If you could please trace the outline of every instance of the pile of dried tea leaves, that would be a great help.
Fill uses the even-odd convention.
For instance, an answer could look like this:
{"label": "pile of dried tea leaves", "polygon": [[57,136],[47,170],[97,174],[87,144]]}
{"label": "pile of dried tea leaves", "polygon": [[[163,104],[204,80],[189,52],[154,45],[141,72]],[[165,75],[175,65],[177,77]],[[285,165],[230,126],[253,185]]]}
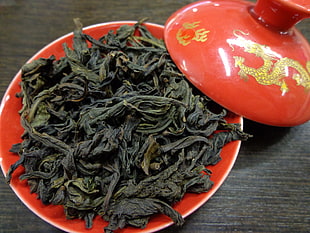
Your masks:
{"label": "pile of dried tea leaves", "polygon": [[23,106],[20,112],[22,125],[25,130],[22,136],[23,142],[12,146],[11,151],[18,153],[20,158],[10,169],[7,176],[9,182],[14,171],[20,165],[26,169],[20,179],[27,180],[31,190],[45,204],[63,205],[67,219],[81,218],[85,220],[87,228],[91,228],[94,217],[99,215],[109,223],[104,232],[110,232],[128,225],[141,228],[145,227],[152,215],[158,213],[167,214],[178,226],[184,222],[183,217],[170,206],[181,200],[186,192],[202,193],[211,189],[210,171],[205,166],[216,164],[220,159],[220,151],[225,144],[234,140],[245,140],[250,136],[243,132],[238,124],[228,124],[225,120],[226,110],[212,110],[213,102],[190,85],[171,60],[162,40],[155,38],[140,21],[134,26],[123,25],[115,32],[110,32],[97,40],[83,33],[81,24],[76,20],[77,28],[74,32],[73,49],[64,44],[65,56],[57,60],[54,56],[38,59],[23,66],[22,71],[21,94]]}

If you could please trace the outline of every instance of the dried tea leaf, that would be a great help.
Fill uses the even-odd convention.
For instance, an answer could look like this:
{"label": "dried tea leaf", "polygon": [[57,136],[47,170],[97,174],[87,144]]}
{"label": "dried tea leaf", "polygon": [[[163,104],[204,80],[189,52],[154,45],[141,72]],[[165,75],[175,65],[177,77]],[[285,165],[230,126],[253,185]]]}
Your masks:
{"label": "dried tea leaf", "polygon": [[220,152],[224,145],[235,140],[246,140],[251,136],[243,132],[238,124],[228,124],[224,118],[227,112],[205,96],[190,84],[172,61],[162,40],[155,38],[140,21],[133,26],[125,25],[97,39],[83,33],[81,23],[76,19],[76,28],[74,32],[73,49],[64,44],[65,57],[56,60],[54,56],[47,58],[41,58],[23,66],[22,71],[22,92],[18,95],[23,98],[23,107],[20,112],[22,125],[25,131],[22,137],[24,142],[12,146],[11,151],[19,154],[20,158],[8,171],[7,180],[9,182],[16,168],[23,165],[25,172],[19,179],[26,179],[33,193],[37,193],[39,198],[45,204],[63,205],[67,219],[84,219],[86,228],[92,227],[94,217],[99,215],[109,223],[104,232],[112,232],[127,225],[144,228],[153,214],[160,213],[169,216],[177,225],[181,225],[184,221],[181,215],[172,208],[173,204],[181,200],[186,192],[202,193],[207,192],[214,183],[210,180],[211,172],[205,167],[221,161]]}

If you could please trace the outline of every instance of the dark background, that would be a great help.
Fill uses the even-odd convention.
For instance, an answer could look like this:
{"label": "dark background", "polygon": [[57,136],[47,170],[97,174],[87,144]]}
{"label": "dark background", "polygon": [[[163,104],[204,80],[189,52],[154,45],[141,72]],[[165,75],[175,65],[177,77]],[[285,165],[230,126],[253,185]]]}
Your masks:
{"label": "dark background", "polygon": [[[161,231],[162,233],[209,232],[289,232],[310,232],[310,122],[302,125],[290,128],[281,128],[262,125],[245,119],[244,126],[245,131],[256,136],[247,142],[242,143],[241,150],[234,166],[226,181],[210,200],[196,212],[187,218],[183,228],[178,228],[173,226]],[[129,0],[125,1],[107,0],[83,0],[79,1],[67,0],[0,0],[0,99],[10,82],[23,64],[35,53],[45,45],[59,37],[72,31],[74,27],[72,19],[76,17],[81,18],[84,26],[110,21],[125,20],[136,20],[149,16],[149,21],[160,24],[164,24],[167,18],[175,11],[185,5],[195,1],[183,0]],[[0,182],[0,233],[58,233],[62,232],[40,219],[24,206],[5,182],[1,173]],[[310,36],[310,20],[305,20],[297,26],[309,40]]]}

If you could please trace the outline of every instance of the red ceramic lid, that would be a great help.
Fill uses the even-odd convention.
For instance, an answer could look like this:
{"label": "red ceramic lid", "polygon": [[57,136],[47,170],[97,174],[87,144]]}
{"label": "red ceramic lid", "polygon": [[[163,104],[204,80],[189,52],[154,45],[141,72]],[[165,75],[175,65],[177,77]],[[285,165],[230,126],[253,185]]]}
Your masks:
{"label": "red ceramic lid", "polygon": [[310,7],[309,0],[260,0],[255,4],[250,2],[237,0],[214,0],[196,2],[184,7],[173,14],[166,23],[164,37],[169,53],[179,68],[194,85],[215,101],[232,111],[249,119],[265,124],[280,126],[292,126],[304,123],[310,119],[310,47],[307,41],[294,26],[298,22],[304,18],[310,17]]}

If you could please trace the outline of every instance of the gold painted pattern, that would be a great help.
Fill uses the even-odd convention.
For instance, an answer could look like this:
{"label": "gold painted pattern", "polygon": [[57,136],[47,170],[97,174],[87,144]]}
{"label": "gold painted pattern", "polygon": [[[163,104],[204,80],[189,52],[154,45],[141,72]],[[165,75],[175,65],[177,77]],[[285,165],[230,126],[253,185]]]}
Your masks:
{"label": "gold painted pattern", "polygon": [[176,37],[180,44],[186,46],[192,42],[193,41],[204,42],[208,39],[207,34],[210,32],[203,28],[198,28],[200,23],[200,21],[196,22],[190,23],[185,23],[181,26],[183,27],[179,29],[176,35]]}
{"label": "gold painted pattern", "polygon": [[259,84],[266,85],[278,85],[283,95],[289,91],[289,87],[285,81],[285,77],[288,77],[288,69],[291,68],[295,69],[298,73],[293,74],[292,79],[295,80],[297,85],[303,86],[306,90],[310,90],[310,61],[307,61],[306,68],[302,66],[299,62],[293,59],[286,57],[282,57],[278,54],[271,50],[268,46],[259,44],[245,38],[248,34],[245,33],[239,30],[235,30],[233,33],[236,37],[233,39],[228,39],[227,41],[234,51],[233,44],[244,48],[244,52],[254,54],[263,60],[263,64],[261,67],[257,68],[250,67],[244,64],[246,58],[239,56],[234,56],[235,63],[235,67],[238,67],[240,69],[238,75],[246,81],[250,76],[254,77]]}

